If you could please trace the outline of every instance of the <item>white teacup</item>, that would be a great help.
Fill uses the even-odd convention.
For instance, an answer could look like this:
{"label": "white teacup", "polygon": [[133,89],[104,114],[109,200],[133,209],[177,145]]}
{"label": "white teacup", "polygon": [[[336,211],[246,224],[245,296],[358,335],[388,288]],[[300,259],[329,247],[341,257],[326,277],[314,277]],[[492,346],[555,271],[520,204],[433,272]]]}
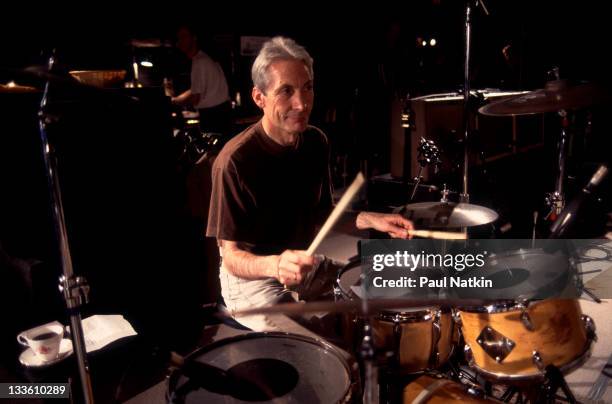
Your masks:
{"label": "white teacup", "polygon": [[44,361],[50,361],[57,358],[59,354],[60,346],[64,333],[64,326],[57,324],[53,324],[36,327],[21,333],[17,336],[18,342],[31,348],[34,353]]}

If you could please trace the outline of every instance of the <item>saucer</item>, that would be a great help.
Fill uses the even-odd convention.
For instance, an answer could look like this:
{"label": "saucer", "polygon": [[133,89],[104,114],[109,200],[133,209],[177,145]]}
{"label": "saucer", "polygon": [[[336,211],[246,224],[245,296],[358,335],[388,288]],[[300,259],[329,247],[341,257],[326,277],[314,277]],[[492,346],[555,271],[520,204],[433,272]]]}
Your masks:
{"label": "saucer", "polygon": [[31,348],[28,348],[20,354],[19,359],[21,364],[27,367],[45,367],[59,362],[63,360],[71,355],[73,351],[72,341],[68,338],[64,338],[60,343],[60,348],[58,357],[52,360],[48,361],[43,361],[40,356],[36,355]]}

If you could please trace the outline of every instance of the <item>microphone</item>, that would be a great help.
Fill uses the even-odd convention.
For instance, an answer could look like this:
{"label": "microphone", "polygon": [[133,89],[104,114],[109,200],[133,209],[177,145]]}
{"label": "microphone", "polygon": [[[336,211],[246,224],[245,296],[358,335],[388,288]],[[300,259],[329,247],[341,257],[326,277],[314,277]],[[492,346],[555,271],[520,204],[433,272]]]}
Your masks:
{"label": "microphone", "polygon": [[581,191],[562,212],[550,228],[551,232],[550,238],[558,238],[564,235],[567,231],[570,225],[575,219],[582,204],[583,204],[586,198],[587,200],[608,174],[608,167],[605,165],[600,165],[596,172],[595,172],[586,186]]}

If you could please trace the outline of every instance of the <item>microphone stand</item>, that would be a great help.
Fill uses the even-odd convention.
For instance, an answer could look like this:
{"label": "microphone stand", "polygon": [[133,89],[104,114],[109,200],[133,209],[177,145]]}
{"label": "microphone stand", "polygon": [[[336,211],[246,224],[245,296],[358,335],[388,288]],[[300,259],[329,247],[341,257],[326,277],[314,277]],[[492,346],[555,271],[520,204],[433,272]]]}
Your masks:
{"label": "microphone stand", "polygon": [[[39,125],[42,149],[48,182],[54,222],[59,244],[61,265],[64,274],[59,278],[59,288],[63,295],[69,313],[71,326],[71,336],[75,352],[81,381],[85,404],[94,404],[93,392],[91,384],[81,321],[80,307],[88,301],[89,287],[85,279],[74,275],[68,241],[57,168],[57,163],[53,149],[49,143],[47,133],[47,127],[53,120],[47,109],[49,90],[51,80],[47,79],[39,112]],[[55,62],[55,51],[54,51],[48,62],[48,70],[51,71]]]}

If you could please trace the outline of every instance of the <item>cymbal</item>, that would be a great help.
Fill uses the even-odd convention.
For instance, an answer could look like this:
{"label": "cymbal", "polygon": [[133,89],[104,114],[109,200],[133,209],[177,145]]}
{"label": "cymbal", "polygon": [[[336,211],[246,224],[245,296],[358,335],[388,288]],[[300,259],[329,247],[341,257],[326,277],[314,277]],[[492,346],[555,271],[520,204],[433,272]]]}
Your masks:
{"label": "cymbal", "polygon": [[37,88],[29,86],[24,86],[16,84],[14,81],[12,81],[5,84],[0,84],[0,93],[31,93],[39,91]]}
{"label": "cymbal", "polygon": [[579,109],[612,100],[612,93],[606,88],[597,84],[592,83],[577,85],[570,85],[564,80],[557,80],[546,83],[545,88],[526,93],[518,96],[491,103],[480,108],[479,112],[484,115],[499,116],[525,115],[550,112],[555,112],[560,110],[575,109]]}
{"label": "cymbal", "polygon": [[141,39],[133,38],[128,43],[132,46],[138,48],[153,48],[168,47],[166,48],[172,47],[172,42],[167,40],[163,40],[158,38],[151,38]]}
{"label": "cymbal", "polygon": [[442,202],[425,202],[421,203],[408,204],[395,211],[403,215],[414,223],[417,228],[451,228],[468,227],[482,225],[490,223],[494,221],[498,218],[498,214],[493,210],[477,205],[464,203]]}
{"label": "cymbal", "polygon": [[[233,312],[232,315],[237,316],[243,316],[273,314],[300,315],[300,314],[321,312],[338,313],[363,312],[363,301],[359,299],[339,301],[320,301],[308,302],[284,303],[256,308],[252,308]],[[405,309],[411,307],[446,306],[483,306],[489,304],[495,300],[471,299],[390,299],[379,298],[367,300],[368,313],[396,309]]]}

